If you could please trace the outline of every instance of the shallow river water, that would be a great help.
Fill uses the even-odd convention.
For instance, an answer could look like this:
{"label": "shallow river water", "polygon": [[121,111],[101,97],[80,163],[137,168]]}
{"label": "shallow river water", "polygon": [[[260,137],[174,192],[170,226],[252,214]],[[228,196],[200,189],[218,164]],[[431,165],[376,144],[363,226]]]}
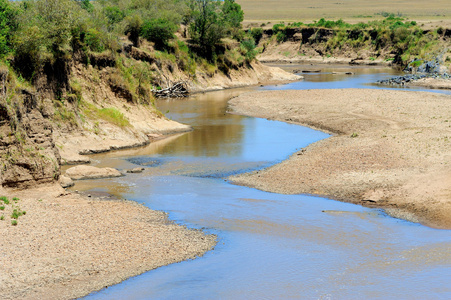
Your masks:
{"label": "shallow river water", "polygon": [[[194,126],[194,131],[170,137],[145,147],[92,156],[95,165],[123,169],[144,165],[145,171],[141,174],[129,174],[123,178],[92,181],[79,181],[74,188],[78,190],[107,192],[143,203],[151,208],[168,212],[170,218],[178,223],[217,234],[218,243],[214,250],[197,259],[162,267],[85,297],[85,299],[354,299],[371,298],[398,299],[451,299],[451,231],[433,229],[387,216],[381,211],[313,196],[273,194],[230,184],[225,179],[228,175],[265,167],[279,162],[308,144],[328,137],[327,134],[299,126],[261,119],[226,114],[228,98],[253,89],[242,89],[195,95],[187,100],[167,100],[158,102],[159,109],[170,118]],[[264,87],[263,89],[293,89],[367,87],[377,87],[364,85],[394,74],[391,69],[353,68],[354,75],[331,74],[332,71],[348,71],[343,67],[326,67],[320,74],[307,74],[305,80],[287,85]]]}

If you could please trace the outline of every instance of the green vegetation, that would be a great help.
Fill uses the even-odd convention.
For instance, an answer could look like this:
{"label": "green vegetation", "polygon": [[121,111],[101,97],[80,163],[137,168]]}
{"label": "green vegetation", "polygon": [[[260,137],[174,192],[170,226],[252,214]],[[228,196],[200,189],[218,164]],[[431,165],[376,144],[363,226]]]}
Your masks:
{"label": "green vegetation", "polygon": [[126,127],[131,125],[128,120],[118,109],[114,108],[106,108],[98,109],[95,105],[88,103],[82,103],[83,110],[84,114],[91,118],[95,120],[98,119],[104,120],[117,126],[122,127]]}
{"label": "green vegetation", "polygon": [[3,196],[1,196],[0,198],[0,202],[1,201],[5,204],[7,205],[10,204],[10,203],[7,197]]}
{"label": "green vegetation", "polygon": [[97,111],[99,118],[100,118],[107,121],[120,127],[125,127],[130,125],[129,121],[126,118],[120,111],[115,108],[103,108]]}
{"label": "green vegetation", "polygon": [[[235,0],[101,0],[97,1],[83,0],[24,0],[14,1],[0,0],[0,65],[5,67],[11,75],[9,79],[15,81],[15,89],[19,88],[19,83],[30,87],[54,92],[55,113],[54,120],[60,124],[67,121],[72,125],[84,117],[78,114],[77,108],[86,92],[78,81],[70,73],[73,62],[91,65],[98,69],[92,71],[93,75],[90,79],[98,84],[105,78],[116,95],[136,104],[153,104],[152,89],[159,87],[166,82],[161,78],[162,62],[172,74],[175,64],[190,77],[195,77],[197,67],[206,66],[206,74],[213,74],[218,70],[227,74],[230,68],[236,68],[255,59],[258,52],[255,47],[262,35],[262,29],[256,29],[249,35],[242,30],[243,12]],[[127,55],[131,48],[126,39],[142,51],[133,56]],[[103,77],[99,70],[106,67],[116,68]],[[158,69],[152,66],[154,62]]]}
{"label": "green vegetation", "polygon": [[188,11],[185,17],[184,22],[189,25],[189,31],[192,41],[200,47],[199,52],[202,56],[210,60],[215,58],[217,44],[225,37],[230,36],[239,39],[241,26],[244,14],[239,5],[233,0],[224,0],[224,2],[212,0],[188,0]]}
{"label": "green vegetation", "polygon": [[[4,212],[7,207],[4,205],[8,205],[11,204],[11,207],[9,208],[11,220],[11,225],[16,226],[18,223],[17,219],[18,220],[20,216],[26,215],[26,211],[21,210],[21,209],[17,204],[20,199],[16,197],[13,198],[14,204],[11,203],[7,197],[3,196],[0,197],[0,202],[4,203],[0,206],[0,210]],[[3,214],[0,216],[0,220],[4,220],[5,219],[5,215]]]}
{"label": "green vegetation", "polygon": [[154,42],[156,47],[160,49],[164,49],[167,44],[169,40],[174,38],[174,33],[177,31],[178,27],[177,25],[165,19],[160,18],[156,19],[149,20],[144,23],[141,28],[140,35],[150,41]]}
{"label": "green vegetation", "polygon": [[175,49],[171,45],[171,40],[176,39],[174,34],[182,23],[188,26],[189,35],[189,46],[182,52],[188,52],[190,57],[197,59],[196,55],[214,62],[224,50],[222,38],[230,37],[240,41],[244,36],[241,26],[243,12],[235,0],[218,1],[214,0],[151,0],[147,1],[139,0],[128,1],[124,0],[79,1],[75,0],[35,0],[11,2],[6,0],[0,0],[0,59],[7,60],[20,76],[31,81],[37,78],[42,69],[58,63],[62,65],[80,52],[89,59],[89,52],[100,53],[108,50],[114,53],[121,47],[120,37],[126,34],[134,46],[138,47],[142,37],[155,44],[155,49],[174,53]]}

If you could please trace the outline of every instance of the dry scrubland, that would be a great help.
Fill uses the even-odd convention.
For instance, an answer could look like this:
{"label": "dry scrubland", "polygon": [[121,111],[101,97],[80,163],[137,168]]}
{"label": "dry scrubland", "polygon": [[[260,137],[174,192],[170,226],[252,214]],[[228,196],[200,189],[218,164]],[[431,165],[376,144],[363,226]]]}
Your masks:
{"label": "dry scrubland", "polygon": [[236,176],[232,179],[235,183],[245,185],[272,192],[293,194],[304,193],[323,195],[336,199],[361,204],[367,206],[388,208],[396,216],[413,220],[434,227],[451,229],[451,96],[429,93],[382,90],[343,89],[338,90],[274,91],[248,93],[230,101],[231,110],[236,113],[296,123],[331,132],[334,136],[311,145],[294,155],[289,160],[265,170]]}
{"label": "dry scrubland", "polygon": [[417,0],[385,1],[361,0],[349,0],[345,1],[327,0],[308,0],[304,1],[292,0],[284,0],[280,1],[268,0],[238,0],[245,14],[245,23],[258,22],[301,21],[308,21],[317,20],[321,18],[332,19],[337,19],[341,18],[351,23],[355,22],[373,20],[371,19],[382,18],[379,14],[383,12],[396,13],[400,13],[403,17],[421,21],[427,24],[432,21],[434,25],[447,27],[446,24],[451,25],[451,6],[449,0],[433,0],[429,1]]}

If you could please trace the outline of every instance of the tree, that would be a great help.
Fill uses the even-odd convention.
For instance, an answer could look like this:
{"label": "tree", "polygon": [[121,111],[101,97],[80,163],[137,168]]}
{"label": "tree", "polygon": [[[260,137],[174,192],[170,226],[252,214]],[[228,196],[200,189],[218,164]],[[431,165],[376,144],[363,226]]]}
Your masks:
{"label": "tree", "polygon": [[15,11],[12,9],[8,0],[0,0],[0,57],[6,54],[10,51],[10,44],[11,34],[15,26]]}
{"label": "tree", "polygon": [[211,55],[214,50],[214,46],[225,36],[226,30],[224,21],[220,14],[221,10],[221,2],[213,0],[190,0],[189,5],[190,12],[189,13],[189,17],[190,25],[189,30],[192,41],[201,47],[205,55]]}
{"label": "tree", "polygon": [[75,25],[80,16],[80,8],[74,1],[68,0],[39,0],[34,2],[27,8],[22,17],[20,29],[27,31],[29,27],[33,27],[36,26],[43,38],[40,43],[55,55],[64,52],[64,50],[68,48],[71,37],[71,30]]}
{"label": "tree", "polygon": [[127,22],[125,33],[126,34],[130,35],[129,36],[130,41],[132,42],[134,47],[139,47],[140,43],[139,38],[143,22],[141,17],[139,14],[135,13],[136,14],[131,15],[126,18],[126,24]]}
{"label": "tree", "polygon": [[37,0],[35,1],[24,1],[22,6],[23,10],[20,15],[18,28],[13,38],[13,44],[15,52],[14,63],[14,67],[26,78],[32,78],[37,70],[39,70],[43,63],[47,61],[55,61],[66,56],[71,47],[72,37],[73,30],[81,20],[81,8],[74,0]]}
{"label": "tree", "polygon": [[242,10],[240,5],[235,2],[235,0],[224,0],[224,4],[222,6],[222,11],[224,22],[227,26],[229,30],[232,34],[233,35],[235,34],[237,30],[241,29],[241,22],[243,21],[244,17],[244,13]]}

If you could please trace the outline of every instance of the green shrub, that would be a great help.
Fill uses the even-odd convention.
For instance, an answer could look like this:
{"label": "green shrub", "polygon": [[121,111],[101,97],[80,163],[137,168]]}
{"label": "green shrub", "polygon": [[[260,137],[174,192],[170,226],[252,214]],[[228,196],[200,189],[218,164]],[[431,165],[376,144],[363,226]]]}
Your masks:
{"label": "green shrub", "polygon": [[272,30],[273,28],[273,32],[276,33],[285,28],[286,27],[283,21],[282,23],[274,24]]}
{"label": "green shrub", "polygon": [[156,18],[158,19],[153,19],[145,22],[142,26],[140,31],[140,35],[150,41],[154,42],[157,48],[164,48],[167,44],[170,39],[174,38],[174,34],[177,30],[178,26],[172,22],[166,19],[160,18]]}
{"label": "green shrub", "polygon": [[116,6],[108,6],[104,8],[103,11],[108,20],[109,25],[111,26],[120,22],[125,18],[125,14]]}
{"label": "green shrub", "polygon": [[422,65],[424,61],[422,60],[417,60],[412,62],[411,61],[410,66],[411,66],[415,68],[416,68]]}
{"label": "green shrub", "polygon": [[279,31],[276,35],[276,39],[278,43],[285,42],[287,37],[285,31]]}
{"label": "green shrub", "polygon": [[246,39],[241,42],[240,46],[242,54],[245,56],[247,62],[250,62],[254,60],[257,54],[255,43],[253,39]]}
{"label": "green shrub", "polygon": [[251,35],[255,42],[255,44],[258,44],[263,35],[263,29],[261,28],[252,28],[250,31],[250,35]]}
{"label": "green shrub", "polygon": [[182,41],[178,40],[177,41],[177,46],[179,50],[185,53],[188,53],[189,51],[189,49],[186,43]]}
{"label": "green shrub", "polygon": [[103,52],[105,49],[104,45],[103,45],[101,37],[101,33],[95,29],[91,28],[86,32],[84,41],[86,45],[91,51],[98,52]]}

